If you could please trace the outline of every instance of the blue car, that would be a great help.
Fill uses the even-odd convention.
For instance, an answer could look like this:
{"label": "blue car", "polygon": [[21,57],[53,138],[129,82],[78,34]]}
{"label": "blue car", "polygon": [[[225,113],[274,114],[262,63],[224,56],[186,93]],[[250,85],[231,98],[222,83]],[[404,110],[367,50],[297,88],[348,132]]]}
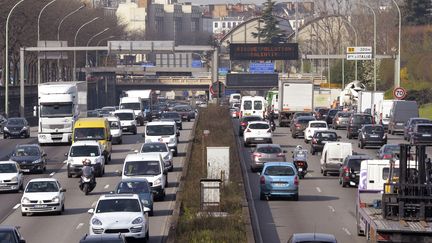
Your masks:
{"label": "blue car", "polygon": [[124,179],[119,182],[116,188],[115,193],[118,194],[138,194],[139,197],[143,206],[148,207],[150,210],[149,215],[153,217],[153,203],[154,205],[153,194],[150,185],[147,179],[141,178],[132,178],[130,179]]}
{"label": "blue car", "polygon": [[260,200],[265,200],[271,197],[290,197],[297,201],[298,199],[298,192],[299,180],[297,172],[295,165],[291,162],[266,162],[260,175]]}

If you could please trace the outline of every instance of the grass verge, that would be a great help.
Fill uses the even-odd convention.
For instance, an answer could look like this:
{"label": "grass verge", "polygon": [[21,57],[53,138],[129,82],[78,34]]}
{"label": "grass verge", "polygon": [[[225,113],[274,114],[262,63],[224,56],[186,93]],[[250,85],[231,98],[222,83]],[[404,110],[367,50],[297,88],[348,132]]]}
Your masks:
{"label": "grass verge", "polygon": [[432,119],[432,103],[427,103],[429,104],[422,105],[419,109],[419,113],[420,117],[425,118]]}
{"label": "grass verge", "polygon": [[[243,212],[242,203],[245,199],[240,163],[238,156],[232,123],[228,110],[226,108],[214,105],[210,105],[205,109],[201,109],[195,130],[195,135],[193,139],[190,160],[185,162],[185,166],[188,166],[186,175],[184,179],[184,186],[179,196],[181,201],[181,209],[176,230],[175,242],[247,242],[245,216]],[[196,216],[200,211],[200,178],[206,178],[205,163],[202,162],[202,138],[203,130],[211,131],[206,140],[206,146],[230,146],[230,181],[227,185],[223,187],[221,194],[221,211],[229,213],[227,217]]]}

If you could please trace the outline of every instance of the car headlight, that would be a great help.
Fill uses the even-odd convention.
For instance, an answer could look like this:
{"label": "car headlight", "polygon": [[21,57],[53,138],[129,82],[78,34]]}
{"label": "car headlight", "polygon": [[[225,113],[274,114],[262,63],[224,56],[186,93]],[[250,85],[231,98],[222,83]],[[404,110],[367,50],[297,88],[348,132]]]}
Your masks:
{"label": "car headlight", "polygon": [[4,127],[4,131],[10,132],[9,131],[7,127]]}
{"label": "car headlight", "polygon": [[91,221],[92,225],[102,225],[102,223],[99,219],[95,218],[94,217]]}
{"label": "car headlight", "polygon": [[23,131],[24,131],[28,129],[27,127],[24,127],[20,130]]}
{"label": "car headlight", "polygon": [[138,217],[132,221],[132,224],[139,224],[143,223],[144,220],[143,217]]}
{"label": "car headlight", "polygon": [[155,180],[153,184],[154,185],[161,185],[161,178],[159,178]]}
{"label": "car headlight", "polygon": [[147,143],[151,143],[153,141],[150,139],[146,139],[145,142]]}
{"label": "car headlight", "polygon": [[95,159],[95,163],[102,163],[102,157],[99,157]]}
{"label": "car headlight", "polygon": [[34,161],[33,160],[32,164],[37,164],[42,162],[42,160],[40,159],[38,159]]}
{"label": "car headlight", "polygon": [[147,206],[148,204],[149,206],[149,201],[145,199],[142,199],[141,202],[142,204]]}
{"label": "car headlight", "polygon": [[56,196],[51,200],[55,203],[58,203],[60,200],[61,199],[57,196]]}
{"label": "car headlight", "polygon": [[21,201],[22,204],[26,204],[30,203],[30,201],[27,197],[23,197]]}
{"label": "car headlight", "polygon": [[170,154],[168,154],[162,159],[166,160],[170,160]]}
{"label": "car headlight", "polygon": [[11,182],[17,182],[18,181],[18,177],[17,176],[13,176],[15,177],[11,178]]}
{"label": "car headlight", "polygon": [[169,143],[175,143],[176,139],[177,138],[170,138]]}

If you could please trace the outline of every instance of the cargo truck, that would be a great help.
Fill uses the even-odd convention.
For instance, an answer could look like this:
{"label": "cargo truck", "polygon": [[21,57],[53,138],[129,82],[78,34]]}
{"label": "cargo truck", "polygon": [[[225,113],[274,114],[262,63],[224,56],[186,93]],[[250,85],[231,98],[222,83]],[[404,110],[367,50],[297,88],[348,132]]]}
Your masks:
{"label": "cargo truck", "polygon": [[135,110],[131,107],[124,109],[133,109],[137,118],[137,122],[141,125],[143,125],[145,120],[146,121],[151,121],[151,107],[157,103],[158,92],[154,90],[149,89],[147,90],[132,90],[124,91],[124,96],[128,98],[122,98],[121,101],[124,105],[127,100],[127,102],[139,102],[135,100],[137,99],[135,98],[139,98],[140,102],[141,102],[140,109],[136,109],[136,105],[130,105],[135,107]]}
{"label": "cargo truck", "polygon": [[314,93],[313,89],[313,81],[309,79],[290,79],[286,80],[280,80],[279,83],[278,93],[279,113],[279,126],[284,127],[290,125],[292,117],[295,112],[312,112],[313,110]]}
{"label": "cargo truck", "polygon": [[384,100],[384,92],[361,91],[360,92],[359,90],[358,95],[357,112],[364,112],[368,110],[372,111],[371,112],[370,115],[374,115],[377,108],[381,101]]}
{"label": "cargo truck", "polygon": [[34,116],[38,116],[38,140],[39,144],[71,143],[72,139],[72,131],[74,123],[79,117],[85,117],[87,112],[87,82],[81,82],[71,81],[69,82],[51,82],[39,84],[38,89],[38,106],[34,106]]}

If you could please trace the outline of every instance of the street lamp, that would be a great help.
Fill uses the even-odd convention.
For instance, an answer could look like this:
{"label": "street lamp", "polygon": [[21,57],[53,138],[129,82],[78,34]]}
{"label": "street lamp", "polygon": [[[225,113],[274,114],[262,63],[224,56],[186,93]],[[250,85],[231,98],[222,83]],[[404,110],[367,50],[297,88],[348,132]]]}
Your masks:
{"label": "street lamp", "polygon": [[396,60],[395,77],[395,84],[394,82],[395,88],[400,86],[400,71],[401,51],[400,53],[401,47],[401,12],[399,7],[395,0],[392,0],[396,7],[398,12],[399,24],[398,29],[398,52]]}
{"label": "street lamp", "polygon": [[[37,45],[39,45],[40,37],[40,19],[42,14],[46,8],[57,0],[52,0],[43,7],[39,13],[38,17],[37,28],[38,41]],[[38,81],[37,79],[38,84],[40,84],[41,78],[41,64],[39,54],[38,56]]]}
{"label": "street lamp", "polygon": [[[119,37],[117,36],[112,35],[108,37],[102,39],[97,42],[96,46],[98,46],[104,41],[114,38]],[[98,64],[98,50],[96,50],[96,60],[95,62],[97,66]]]}
{"label": "street lamp", "polygon": [[[346,20],[345,18],[341,18],[342,20],[343,21],[349,25],[352,29],[355,35],[355,46],[357,46],[358,42],[358,37],[357,32],[353,25],[352,25],[350,21]],[[355,80],[358,80],[358,64],[356,59],[355,62]]]}
{"label": "street lamp", "polygon": [[[102,34],[110,29],[111,28],[105,28],[105,29],[94,35],[89,39],[86,45],[88,47],[91,41],[96,37]],[[86,49],[86,66],[89,66],[88,57],[88,52]]]}
{"label": "street lamp", "polygon": [[9,109],[8,104],[8,95],[9,77],[9,54],[8,37],[9,39],[8,33],[9,27],[8,29],[9,21],[10,17],[13,11],[18,5],[24,1],[25,0],[21,0],[15,4],[12,8],[8,14],[6,21],[5,32],[5,78],[4,82],[5,88],[5,114],[8,118]]}
{"label": "street lamp", "polygon": [[[76,13],[85,7],[86,7],[86,5],[85,3],[78,8],[72,11],[62,18],[57,28],[57,40],[59,43],[60,39],[60,30],[63,23],[67,18]],[[60,66],[60,59],[58,59],[57,61],[58,73],[61,80],[62,76],[62,70]],[[62,55],[62,52],[60,52],[60,55]]]}
{"label": "street lamp", "polygon": [[[100,18],[98,17],[96,17],[91,20],[87,22],[80,26],[78,30],[76,31],[74,39],[74,47],[76,47],[76,40],[80,30],[86,26],[87,25],[97,20],[98,19]],[[73,75],[73,81],[76,81],[76,50],[74,50],[74,58]]]}

